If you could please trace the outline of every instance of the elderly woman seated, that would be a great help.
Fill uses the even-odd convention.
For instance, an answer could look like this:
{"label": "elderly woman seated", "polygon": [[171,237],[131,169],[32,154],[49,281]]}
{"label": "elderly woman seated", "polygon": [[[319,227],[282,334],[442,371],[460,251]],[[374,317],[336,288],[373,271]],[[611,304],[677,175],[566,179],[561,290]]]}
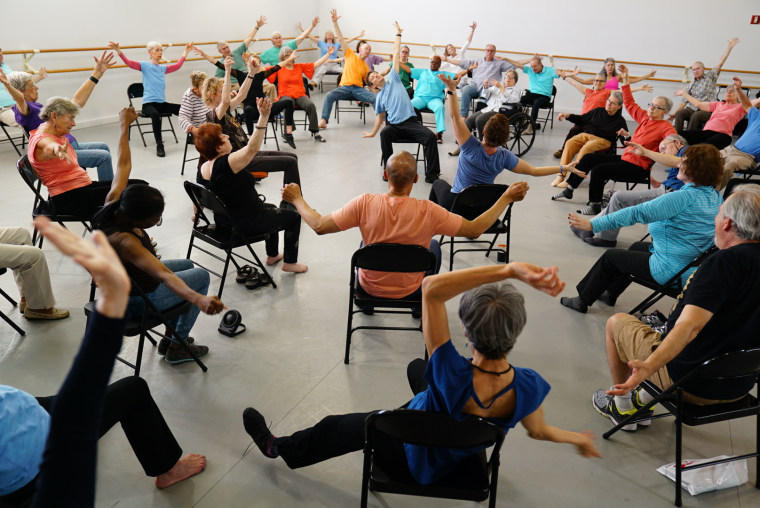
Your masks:
{"label": "elderly woman seated", "polygon": [[[714,222],[723,199],[714,187],[719,184],[723,169],[723,163],[718,150],[713,145],[701,144],[688,147],[680,161],[678,178],[686,184],[678,191],[666,193],[653,200],[589,220],[571,213],[569,218],[573,231],[581,237],[602,231],[640,223],[648,224],[652,242],[636,242],[628,249],[610,249],[604,253],[577,286],[578,297],[562,297],[561,304],[583,314],[597,299],[611,307],[630,283],[629,274],[663,285],[700,254],[712,245],[714,237]],[[686,272],[682,281],[684,283],[690,274]]]}
{"label": "elderly woman seated", "polygon": [[205,73],[201,71],[193,71],[190,76],[191,86],[184,92],[180,106],[179,117],[179,124],[184,132],[191,133],[203,123],[205,123],[209,109],[205,104],[202,98],[202,86],[207,77]]}
{"label": "elderly woman seated", "polygon": [[[555,297],[565,286],[557,277],[557,267],[545,268],[516,262],[503,266],[479,267],[426,277],[422,285],[423,333],[430,364],[420,359],[412,361],[407,370],[414,397],[406,408],[448,414],[460,420],[472,414],[486,419],[508,432],[520,422],[533,439],[572,444],[583,457],[600,457],[590,433],[571,432],[546,424],[543,414],[543,402],[550,389],[549,384],[534,370],[514,366],[507,358],[526,322],[524,298],[512,284],[496,284],[510,278],[518,279]],[[314,426],[288,436],[274,437],[267,426],[265,418],[255,408],[247,408],[243,414],[244,428],[267,458],[281,457],[290,468],[304,467],[363,448],[366,413],[327,416]],[[433,483],[453,469],[457,462],[480,451],[480,449],[437,449],[434,454],[427,448],[394,443],[379,451],[401,471],[409,473],[421,484]],[[473,358],[465,358],[458,353],[450,336],[446,302],[462,293],[458,312]]]}
{"label": "elderly woman seated", "polygon": [[520,110],[520,105],[521,89],[516,86],[518,79],[518,74],[513,68],[505,73],[503,84],[493,80],[487,84],[485,83],[477,102],[484,106],[466,117],[465,122],[470,131],[477,131],[479,140],[483,140],[483,130],[488,120],[497,114],[502,114],[508,117],[508,118]]}
{"label": "elderly woman seated", "polygon": [[[0,69],[0,80],[16,103],[12,108],[16,123],[22,127],[28,135],[42,124],[43,120],[39,117],[43,106],[38,100],[38,88],[32,75],[24,72],[13,72],[6,76]],[[67,133],[66,138],[75,151],[80,165],[84,168],[97,168],[98,180],[113,180],[112,159],[108,145],[100,142],[79,143],[71,134]],[[95,58],[95,67],[91,75],[80,87],[74,95],[73,102],[80,108],[84,107],[95,86],[108,68],[114,64],[112,54],[103,52],[100,59]]]}
{"label": "elderly woman seated", "polygon": [[[195,135],[195,147],[206,160],[199,168],[198,181],[217,194],[228,207],[236,227],[240,228],[245,234],[271,233],[266,241],[267,265],[274,265],[284,258],[283,271],[296,273],[307,272],[308,266],[297,262],[301,220],[300,215],[292,208],[277,208],[270,204],[265,204],[255,188],[255,179],[248,169],[262,142],[272,103],[262,98],[257,101],[260,114],[254,135],[238,150],[234,150],[230,137],[223,132],[223,127],[215,123],[206,123],[199,128]],[[284,230],[284,255],[279,253],[277,231]],[[220,218],[216,217],[218,226]]]}

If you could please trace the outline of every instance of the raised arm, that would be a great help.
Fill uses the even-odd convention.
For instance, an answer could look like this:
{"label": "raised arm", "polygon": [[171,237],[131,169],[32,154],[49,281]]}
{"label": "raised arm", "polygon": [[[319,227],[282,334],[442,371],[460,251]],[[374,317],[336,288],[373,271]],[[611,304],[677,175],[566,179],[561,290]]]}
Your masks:
{"label": "raised arm", "polygon": [[244,40],[244,44],[247,50],[248,46],[249,47],[256,35],[259,30],[267,21],[266,17],[262,15],[257,21],[255,26]]}
{"label": "raised arm", "polygon": [[180,69],[184,63],[187,56],[194,47],[192,40],[191,42],[187,43],[184,50],[182,55],[180,57],[177,62],[170,64],[166,65],[166,74],[171,73],[176,71]]}
{"label": "raised arm", "polygon": [[528,263],[513,262],[506,265],[478,267],[444,273],[425,277],[422,284],[423,334],[429,357],[436,349],[450,340],[446,305],[447,301],[468,290],[489,283],[510,279],[518,279],[543,292],[556,296],[564,289],[565,283],[560,280],[557,274],[557,267],[542,268]]}
{"label": "raised arm", "polygon": [[365,30],[363,28],[360,33],[357,35],[348,39],[346,39],[346,43],[349,44],[358,39],[359,39],[363,38],[365,34]]}
{"label": "raised arm", "polygon": [[118,42],[109,41],[108,45],[111,50],[117,53],[122,60],[129,68],[140,71],[141,67],[139,63],[131,60],[126,57],[123,53]]}
{"label": "raised arm", "polygon": [[[579,80],[576,75],[571,75],[569,80],[565,80],[566,82],[567,83],[571,85],[578,90],[581,94],[585,95],[587,88],[586,88],[580,83],[584,83],[584,81],[583,80]],[[593,83],[593,79],[591,79],[592,84]]]}
{"label": "raised arm", "polygon": [[271,109],[271,102],[265,98],[258,98],[256,101],[258,110],[260,115],[253,134],[245,147],[230,154],[228,161],[233,172],[237,173],[246,168],[260,148],[264,138]]}
{"label": "raised arm", "polygon": [[129,125],[137,119],[137,114],[134,108],[124,108],[119,112],[120,124],[120,133],[118,145],[118,151],[117,170],[106,198],[104,204],[108,204],[118,199],[126,186],[131,172],[131,154],[129,140]]}
{"label": "raised arm", "polygon": [[523,200],[529,188],[526,182],[518,182],[511,184],[508,188],[496,202],[492,207],[473,220],[463,219],[462,224],[456,236],[474,239],[478,237],[496,222],[508,205],[515,202]]}
{"label": "raised arm", "polygon": [[654,77],[657,71],[656,70],[652,70],[647,74],[639,77],[629,76],[628,79],[628,84],[631,84],[639,82],[649,78]]}
{"label": "raised arm", "polygon": [[461,146],[467,142],[471,136],[471,134],[465,123],[460,113],[459,102],[456,93],[456,82],[442,73],[437,76],[445,84],[447,89],[446,93],[449,112],[457,143]]}
{"label": "raised arm", "polygon": [[204,51],[196,46],[193,46],[193,51],[200,56],[205,59],[210,63],[216,65],[217,61],[217,60],[213,58]]}
{"label": "raised arm", "polygon": [[234,62],[231,56],[224,59],[225,74],[222,89],[222,95],[220,104],[216,106],[215,111],[216,116],[220,121],[229,109],[231,104],[231,69]]}
{"label": "raised arm", "polygon": [[338,14],[336,9],[331,9],[331,18],[333,22],[334,30],[335,34],[340,42],[341,46],[344,50],[348,47],[348,43],[345,39],[339,27],[338,22],[340,18]]}
{"label": "raised arm", "polygon": [[473,23],[468,27],[471,29],[469,34],[466,40],[466,42],[460,49],[460,55],[461,53],[464,57],[464,53],[468,50],[470,45],[471,45],[474,34],[477,27],[477,24],[474,20]]}
{"label": "raised arm", "polygon": [[698,100],[689,94],[687,93],[685,89],[679,89],[674,92],[674,95],[681,96],[694,106],[699,109],[703,111],[710,112],[710,102],[702,102]]}
{"label": "raised arm", "polygon": [[237,107],[241,104],[248,94],[250,89],[254,72],[252,68],[253,57],[249,57],[246,63],[248,72],[247,73],[244,80],[240,84],[240,88],[234,98],[230,101],[230,105],[229,107],[231,111],[235,111]]}
{"label": "raised arm", "polygon": [[46,67],[41,67],[37,73],[33,75],[32,80],[35,84],[44,79],[48,76],[48,73]]}
{"label": "raised arm", "polygon": [[17,89],[11,85],[5,73],[4,73],[0,67],[0,81],[5,87],[10,95],[16,103],[19,113],[25,116],[28,115],[30,110],[22,92]]}
{"label": "raised arm", "polygon": [[339,232],[340,230],[330,214],[324,216],[309,206],[303,198],[299,185],[295,183],[290,183],[283,188],[282,193],[282,199],[294,205],[305,222],[319,235]]}
{"label": "raised arm", "polygon": [[501,59],[521,69],[527,64],[531,61],[532,57],[520,60],[514,60],[508,57],[502,57],[499,59]]}
{"label": "raised arm", "polygon": [[754,103],[747,97],[742,88],[742,81],[739,77],[734,77],[733,80],[740,102],[747,113],[753,106],[754,108]]}
{"label": "raised arm", "polygon": [[84,107],[95,86],[102,77],[106,70],[115,64],[113,53],[103,51],[100,59],[94,56],[95,66],[91,75],[80,87],[74,95],[72,101],[81,108]]}
{"label": "raised arm", "polygon": [[732,50],[740,41],[738,38],[733,38],[728,41],[728,46],[724,53],[718,62],[713,69],[718,75],[721,71],[722,67],[730,54]]}
{"label": "raised arm", "polygon": [[[394,25],[396,32],[394,39],[394,46],[392,56],[392,65],[394,70],[398,73],[400,65],[400,53],[402,34],[403,30],[400,26],[396,20],[394,23]],[[406,65],[404,70],[409,74],[412,70]]]}
{"label": "raised arm", "polygon": [[320,18],[319,17],[315,17],[312,21],[311,25],[304,31],[295,39],[296,45],[296,46],[302,42],[306,37],[308,37],[311,32],[316,26],[319,22]]}
{"label": "raised arm", "polygon": [[[314,68],[318,67],[328,61],[329,58],[334,54],[335,50],[335,46],[329,46],[328,49],[327,53],[314,62]],[[294,51],[291,56],[296,54],[295,53],[297,52]]]}

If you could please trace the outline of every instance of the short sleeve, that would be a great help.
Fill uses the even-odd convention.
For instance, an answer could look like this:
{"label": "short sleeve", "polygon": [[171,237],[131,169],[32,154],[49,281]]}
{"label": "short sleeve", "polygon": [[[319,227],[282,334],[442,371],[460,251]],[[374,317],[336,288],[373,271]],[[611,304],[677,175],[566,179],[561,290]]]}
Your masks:
{"label": "short sleeve", "polygon": [[340,209],[332,212],[331,216],[337,227],[342,231],[359,226],[360,224],[361,213],[360,212],[366,200],[367,194],[362,194],[364,195],[358,196],[350,201]]}

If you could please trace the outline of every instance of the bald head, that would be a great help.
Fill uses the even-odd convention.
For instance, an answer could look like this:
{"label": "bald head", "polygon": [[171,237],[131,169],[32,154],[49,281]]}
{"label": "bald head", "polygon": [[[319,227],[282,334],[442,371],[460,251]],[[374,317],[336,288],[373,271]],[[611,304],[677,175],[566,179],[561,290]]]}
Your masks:
{"label": "bald head", "polygon": [[396,187],[405,187],[413,183],[417,175],[417,161],[413,155],[406,151],[402,151],[391,156],[388,160],[386,166],[386,171],[390,184]]}

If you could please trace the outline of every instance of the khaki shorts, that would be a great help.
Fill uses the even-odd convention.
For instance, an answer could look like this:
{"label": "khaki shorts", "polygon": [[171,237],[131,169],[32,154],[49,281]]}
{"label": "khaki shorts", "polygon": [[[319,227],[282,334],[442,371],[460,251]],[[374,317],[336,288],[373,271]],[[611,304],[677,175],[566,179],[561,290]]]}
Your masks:
{"label": "khaki shorts", "polygon": [[[615,324],[613,331],[614,339],[619,358],[626,363],[632,360],[646,360],[661,343],[661,334],[632,316],[628,315],[619,318]],[[672,387],[673,383],[665,365],[646,378],[662,390]],[[684,391],[683,396],[684,402],[696,405],[709,405],[735,401],[740,399],[724,400],[713,400],[696,396]]]}

